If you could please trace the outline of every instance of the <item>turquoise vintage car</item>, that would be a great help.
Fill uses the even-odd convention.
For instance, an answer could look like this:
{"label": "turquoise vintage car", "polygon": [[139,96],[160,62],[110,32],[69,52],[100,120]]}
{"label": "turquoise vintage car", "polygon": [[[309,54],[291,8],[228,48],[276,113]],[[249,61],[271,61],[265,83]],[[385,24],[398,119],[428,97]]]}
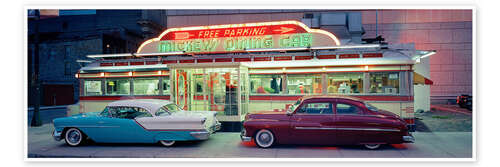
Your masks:
{"label": "turquoise vintage car", "polygon": [[89,139],[99,143],[160,143],[165,146],[172,146],[177,141],[200,140],[207,140],[211,134],[220,129],[220,125],[215,116],[217,112],[211,111],[185,111],[181,109],[175,104],[167,100],[147,99],[135,99],[133,100],[121,100],[110,103],[103,111],[78,114],[68,117],[54,119],[53,122],[55,129],[52,135],[57,142],[64,139],[67,145],[72,146],[76,146],[80,145]]}

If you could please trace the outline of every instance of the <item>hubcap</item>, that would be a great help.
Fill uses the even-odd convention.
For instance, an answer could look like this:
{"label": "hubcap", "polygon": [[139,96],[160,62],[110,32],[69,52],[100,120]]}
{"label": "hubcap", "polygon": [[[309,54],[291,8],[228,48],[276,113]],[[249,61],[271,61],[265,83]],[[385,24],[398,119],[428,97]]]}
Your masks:
{"label": "hubcap", "polygon": [[273,144],[274,140],[274,138],[270,131],[266,130],[261,130],[256,137],[256,141],[259,146],[262,147],[269,147]]}
{"label": "hubcap", "polygon": [[72,130],[68,132],[67,140],[68,140],[70,144],[77,144],[79,143],[81,139],[81,135],[80,132],[79,132],[76,130]]}

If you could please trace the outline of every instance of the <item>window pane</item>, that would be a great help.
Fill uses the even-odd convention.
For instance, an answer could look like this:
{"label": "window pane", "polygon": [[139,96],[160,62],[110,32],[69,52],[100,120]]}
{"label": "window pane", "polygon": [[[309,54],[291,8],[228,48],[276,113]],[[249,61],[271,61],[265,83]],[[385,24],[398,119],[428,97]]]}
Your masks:
{"label": "window pane", "polygon": [[84,83],[84,95],[87,96],[91,96],[102,95],[102,91],[101,82],[100,80],[85,80]]}
{"label": "window pane", "polygon": [[399,93],[399,73],[397,72],[386,72],[384,73],[370,73],[370,93],[393,94],[395,94]]}
{"label": "window pane", "polygon": [[332,111],[330,103],[310,103],[303,105],[297,112],[297,113],[306,114],[332,114]]}
{"label": "window pane", "polygon": [[162,83],[163,89],[163,95],[170,95],[170,82],[169,77],[164,77],[162,82],[164,83]]}
{"label": "window pane", "polygon": [[136,107],[110,107],[109,110],[112,116],[112,117],[119,118],[128,119],[132,119],[142,117],[152,117],[152,115],[146,110],[142,108]]}
{"label": "window pane", "polygon": [[316,75],[318,74],[312,75],[295,75],[291,74],[293,75],[287,75],[287,84],[288,94],[321,94],[322,90],[321,79],[321,75]]}
{"label": "window pane", "polygon": [[340,103],[336,105],[336,113],[339,114],[362,114],[362,110],[358,107],[353,105],[348,104],[344,104]]}
{"label": "window pane", "polygon": [[158,82],[159,84],[159,79],[157,78],[136,78],[132,81],[134,82],[133,87],[134,85],[134,95],[158,95],[159,91]]}
{"label": "window pane", "polygon": [[250,77],[250,81],[251,93],[254,94],[280,94],[283,90],[283,75],[251,75]]}
{"label": "window pane", "polygon": [[330,73],[332,74],[328,74],[328,82],[327,93],[330,94],[334,94],[338,93],[342,94],[357,93],[363,93],[363,82],[364,74],[362,73]]}
{"label": "window pane", "polygon": [[109,95],[129,95],[130,93],[130,83],[128,78],[126,79],[107,79],[106,82],[106,94]]}

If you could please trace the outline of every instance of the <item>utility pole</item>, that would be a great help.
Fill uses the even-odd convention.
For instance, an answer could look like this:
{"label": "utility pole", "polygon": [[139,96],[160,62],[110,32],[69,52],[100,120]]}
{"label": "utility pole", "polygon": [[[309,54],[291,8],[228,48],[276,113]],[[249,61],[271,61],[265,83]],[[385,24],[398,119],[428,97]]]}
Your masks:
{"label": "utility pole", "polygon": [[29,12],[34,12],[32,16],[28,17],[31,18],[33,24],[34,24],[33,28],[34,40],[33,38],[34,46],[34,51],[32,56],[34,57],[33,61],[34,65],[34,67],[33,71],[34,75],[32,75],[32,81],[34,82],[35,90],[33,95],[34,97],[34,109],[32,119],[30,124],[32,127],[37,126],[41,126],[42,122],[40,116],[40,105],[41,101],[40,96],[40,90],[39,69],[39,30],[38,26],[39,27],[40,11],[38,10],[33,10]]}

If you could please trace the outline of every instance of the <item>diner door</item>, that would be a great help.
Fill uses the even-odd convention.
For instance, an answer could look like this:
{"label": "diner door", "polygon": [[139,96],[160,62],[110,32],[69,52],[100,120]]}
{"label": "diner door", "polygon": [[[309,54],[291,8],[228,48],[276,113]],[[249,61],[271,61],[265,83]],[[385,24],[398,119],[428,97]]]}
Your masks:
{"label": "diner door", "polygon": [[296,113],[293,114],[290,119],[290,129],[291,143],[298,143],[321,144],[333,144],[336,142],[335,129],[333,128],[335,119],[333,112],[332,105],[330,102],[309,102],[311,103],[306,103],[300,106]]}
{"label": "diner door", "polygon": [[188,70],[178,69],[176,70],[175,71],[174,89],[175,97],[174,95],[175,101],[175,103],[184,110],[189,110],[191,100],[189,88],[190,88],[189,83],[190,76],[190,72]]}

